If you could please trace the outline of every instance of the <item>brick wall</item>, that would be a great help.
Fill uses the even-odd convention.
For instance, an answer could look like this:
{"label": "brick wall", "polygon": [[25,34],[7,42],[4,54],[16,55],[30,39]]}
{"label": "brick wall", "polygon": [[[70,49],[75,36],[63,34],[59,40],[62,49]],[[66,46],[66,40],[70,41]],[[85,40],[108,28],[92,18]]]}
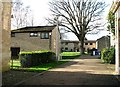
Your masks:
{"label": "brick wall", "polygon": [[[120,20],[118,20],[118,26],[119,32],[118,30],[119,36],[118,38],[119,38],[118,42],[119,40],[119,67],[120,69]],[[120,70],[119,69],[119,74],[120,74]],[[119,17],[120,19],[120,15],[119,13]]]}
{"label": "brick wall", "polygon": [[0,47],[0,52],[1,54],[0,53],[2,60],[2,71],[6,71],[10,69],[10,55],[11,57],[10,50],[10,35],[11,21],[10,22],[11,16],[11,3],[9,2],[0,2],[0,20],[1,18],[0,23],[0,38],[1,36],[0,41],[0,45],[3,45],[1,46]]}
{"label": "brick wall", "polygon": [[96,42],[86,42],[89,44],[87,45],[84,44],[85,51],[87,51],[88,47],[90,49],[96,48]]}
{"label": "brick wall", "polygon": [[109,48],[110,46],[110,38],[108,37],[103,37],[97,40],[97,43],[98,47],[97,45],[98,48],[96,49],[102,50],[104,48]]}
{"label": "brick wall", "polygon": [[[119,33],[119,67],[120,69],[120,31]],[[120,75],[120,72],[119,73]],[[120,70],[119,70],[119,71],[120,71]]]}
{"label": "brick wall", "polygon": [[[78,41],[76,42],[70,41],[67,42],[66,40],[65,42],[62,42],[62,48],[65,48],[63,50],[67,47],[69,52],[70,51],[71,51],[72,48],[73,50],[74,51],[80,51],[80,42]],[[96,42],[94,41],[85,41],[84,46],[86,52],[89,47],[89,49],[96,48]],[[67,45],[65,45],[66,42],[69,44]],[[85,43],[88,43],[88,45],[85,45]],[[92,43],[92,45],[89,44]],[[74,48],[75,48],[75,49],[74,50]]]}
{"label": "brick wall", "polygon": [[[61,44],[61,47],[63,51],[80,51],[80,45],[79,41],[71,41],[63,40]],[[68,48],[68,50],[65,50],[65,48]],[[66,45],[66,43],[67,43],[67,44]]]}
{"label": "brick wall", "polygon": [[[54,27],[56,28],[52,30],[51,45],[51,50],[56,53],[57,52],[58,53],[57,55],[58,57],[61,51],[60,49],[61,47],[61,45],[60,34],[57,27]],[[57,35],[56,37],[56,33],[57,31]],[[56,49],[56,47],[57,47],[57,48]]]}
{"label": "brick wall", "polygon": [[[20,51],[28,51],[43,50],[50,50],[56,53],[57,52],[59,56],[60,52],[60,45],[61,47],[60,40],[60,34],[56,26],[55,29],[52,30],[51,35],[49,35],[49,39],[41,39],[40,36],[40,31],[38,34],[39,36],[37,37],[30,37],[30,33],[15,33],[15,37],[12,37],[11,42],[11,47],[20,47]],[[57,32],[57,38],[56,35],[56,30]],[[57,45],[57,51],[56,48],[56,43]]]}
{"label": "brick wall", "polygon": [[49,45],[50,43],[49,39],[41,39],[40,36],[36,37],[30,37],[30,33],[15,33],[15,37],[12,37],[11,43],[11,47],[20,47],[20,51],[29,51],[42,50],[49,50]]}

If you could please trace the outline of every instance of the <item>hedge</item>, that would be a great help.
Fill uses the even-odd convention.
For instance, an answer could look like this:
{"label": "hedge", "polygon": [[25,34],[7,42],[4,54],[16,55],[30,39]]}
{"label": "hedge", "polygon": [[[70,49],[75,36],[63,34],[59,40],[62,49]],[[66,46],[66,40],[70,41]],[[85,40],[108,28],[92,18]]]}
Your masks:
{"label": "hedge", "polygon": [[115,63],[115,48],[113,47],[109,49],[108,48],[104,48],[101,53],[101,58],[104,63],[116,64]]}
{"label": "hedge", "polygon": [[20,52],[19,55],[21,66],[22,67],[28,67],[37,66],[43,63],[48,63],[54,61],[55,61],[55,53],[50,51],[33,51],[31,52]]}

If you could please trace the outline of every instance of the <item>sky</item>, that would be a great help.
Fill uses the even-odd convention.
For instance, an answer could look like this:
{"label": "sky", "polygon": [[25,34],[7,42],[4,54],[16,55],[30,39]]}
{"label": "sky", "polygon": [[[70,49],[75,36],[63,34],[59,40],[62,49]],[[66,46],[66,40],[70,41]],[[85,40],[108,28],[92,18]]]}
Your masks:
{"label": "sky", "polygon": [[[46,25],[46,20],[44,19],[50,17],[49,4],[48,6],[49,1],[52,1],[50,0],[22,0],[24,4],[25,5],[29,5],[33,13],[35,22],[35,25],[42,25],[40,26],[45,25]],[[96,34],[91,34],[93,35],[90,34],[86,35],[86,38],[89,40],[95,40],[103,36],[108,35],[109,35],[109,32],[105,30],[107,29],[105,27],[104,30],[101,31]],[[104,0],[108,6],[105,11],[103,15],[104,15],[103,18],[104,16],[104,20],[101,21],[106,22],[107,16],[109,10],[113,0]],[[66,36],[67,34],[67,38],[65,39],[70,40],[78,40],[75,35],[71,33],[67,33]]]}

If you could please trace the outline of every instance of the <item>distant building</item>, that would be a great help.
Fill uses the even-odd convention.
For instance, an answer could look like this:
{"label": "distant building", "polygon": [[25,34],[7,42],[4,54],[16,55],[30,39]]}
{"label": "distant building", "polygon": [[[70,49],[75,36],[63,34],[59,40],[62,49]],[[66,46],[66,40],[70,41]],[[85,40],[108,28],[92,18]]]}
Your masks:
{"label": "distant building", "polygon": [[80,51],[80,45],[79,41],[74,41],[66,40],[62,40],[61,43],[61,51],[69,51],[73,52]]}
{"label": "distant building", "polygon": [[84,46],[85,50],[86,51],[87,51],[94,48],[96,49],[96,40],[85,40]]}
{"label": "distant building", "polygon": [[[63,40],[61,42],[61,51],[65,51],[78,52],[80,51],[80,43],[81,42],[77,41]],[[87,50],[90,49],[96,48],[96,41],[89,40],[85,40],[84,47],[85,51],[89,51]]]}
{"label": "distant building", "polygon": [[102,37],[98,39],[97,38],[96,44],[96,48],[101,51],[102,51],[103,48],[110,48],[110,36],[104,36]]}
{"label": "distant building", "polygon": [[29,51],[44,50],[50,50],[56,53],[57,53],[57,57],[60,52],[60,37],[59,28],[58,30],[57,26],[32,26],[30,27],[26,27],[14,30],[11,31],[11,51],[12,57],[18,57],[18,53],[21,51]]}

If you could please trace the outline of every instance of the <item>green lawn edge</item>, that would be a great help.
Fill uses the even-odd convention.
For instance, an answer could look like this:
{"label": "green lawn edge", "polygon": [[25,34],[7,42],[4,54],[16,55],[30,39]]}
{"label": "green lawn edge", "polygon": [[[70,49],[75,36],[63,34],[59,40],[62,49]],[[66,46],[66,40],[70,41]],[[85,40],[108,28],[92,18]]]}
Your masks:
{"label": "green lawn edge", "polygon": [[11,70],[23,71],[36,72],[47,71],[48,70],[56,67],[67,62],[70,62],[67,60],[60,60],[62,61],[48,63],[46,64],[42,64],[38,66],[35,66],[27,68],[18,67],[17,65],[17,67],[15,66],[11,67]]}

